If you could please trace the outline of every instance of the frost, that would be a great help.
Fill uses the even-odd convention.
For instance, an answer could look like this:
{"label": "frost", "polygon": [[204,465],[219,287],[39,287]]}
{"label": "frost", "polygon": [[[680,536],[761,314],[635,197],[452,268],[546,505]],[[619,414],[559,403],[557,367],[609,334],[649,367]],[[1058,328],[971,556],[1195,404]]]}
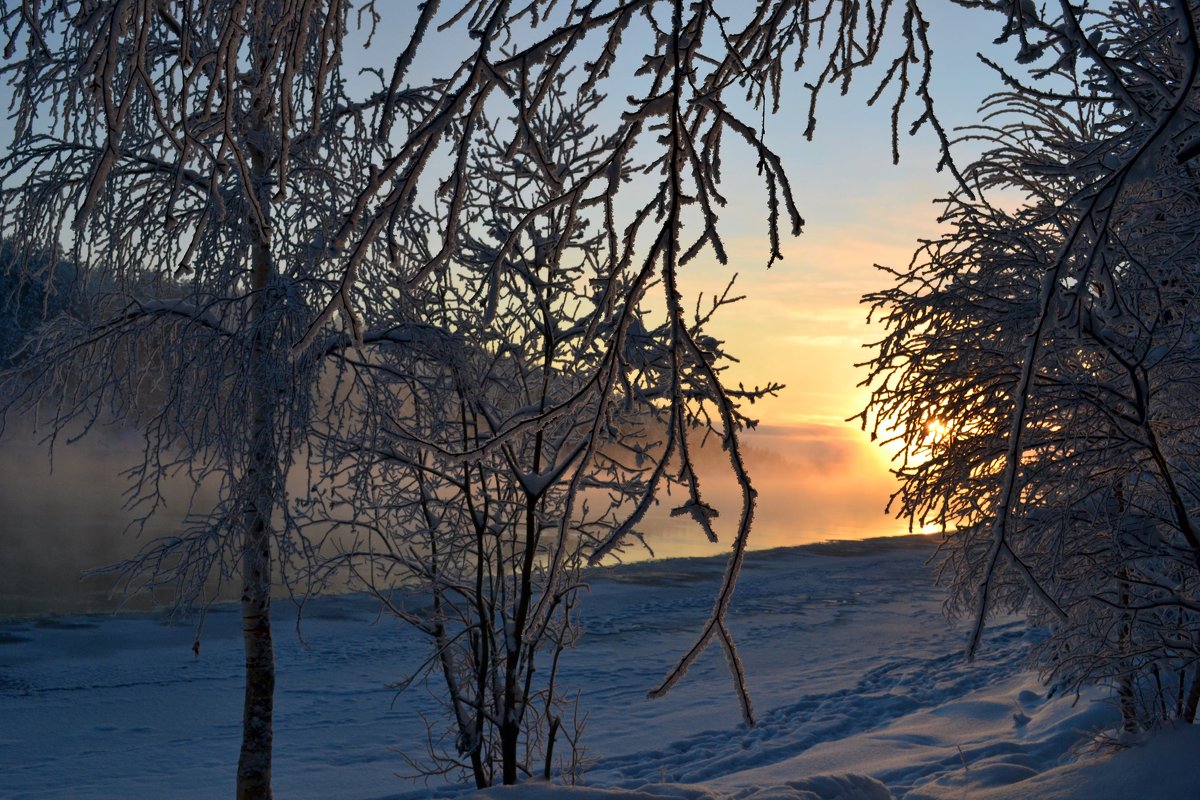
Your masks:
{"label": "frost", "polygon": [[[15,138],[5,156],[4,233],[25,250],[62,248],[82,271],[80,312],[46,323],[9,396],[14,409],[52,408],[52,440],[111,420],[141,429],[145,461],[130,472],[129,503],[147,518],[161,507],[163,476],[186,473],[197,488],[187,530],[153,543],[120,569],[132,588],[172,593],[181,609],[207,604],[211,585],[241,587],[245,617],[268,631],[272,590],[300,598],[333,586],[366,590],[429,641],[428,676],[440,681],[451,740],[472,750],[459,758],[433,747],[431,771],[470,769],[476,784],[579,770],[566,694],[555,681],[524,691],[574,644],[582,564],[620,554],[661,491],[681,489],[699,534],[716,538],[692,463],[699,440],[718,441],[738,489],[732,553],[710,615],[677,675],[717,636],[747,720],[751,705],[732,637],[724,625],[753,522],[755,494],[739,448],[749,404],[779,391],[778,383],[733,387],[725,372],[736,359],[707,329],[737,298],[729,285],[704,305],[680,291],[680,269],[705,253],[726,264],[722,143],[733,137],[757,163],[769,267],[803,226],[788,170],[768,137],[768,117],[784,109],[784,71],[809,63],[807,135],[812,136],[818,96],[869,64],[885,65],[873,102],[887,92],[895,159],[903,110],[935,134],[943,161],[964,187],[929,91],[933,58],[919,7],[892,14],[886,1],[837,3],[822,14],[797,16],[791,1],[771,0],[742,15],[716,11],[742,5],[651,2],[608,8],[559,3],[428,2],[352,75],[345,53],[373,39],[389,4],[332,0],[296,4],[120,3],[62,4],[27,1],[3,13]],[[248,683],[269,710],[273,661],[247,650]],[[269,764],[270,737],[246,725],[246,759]],[[260,768],[239,772],[239,793],[269,795],[269,773]],[[457,55],[444,75],[422,73],[442,45]],[[414,586],[429,602],[412,607],[394,596]],[[605,102],[617,74],[626,102]],[[594,60],[591,75],[575,74],[581,55]],[[647,52],[625,55],[631,31]]]}
{"label": "frost", "polygon": [[[1049,634],[1032,645],[1034,663],[1057,689],[1077,690],[1094,682],[1111,688],[1127,732],[1195,719],[1200,698],[1200,671],[1176,644],[1200,626],[1200,530],[1197,526],[1199,443],[1192,411],[1200,401],[1200,338],[1193,307],[1200,290],[1194,266],[1197,202],[1176,202],[1195,181],[1176,156],[1181,126],[1200,94],[1193,24],[1178,8],[1117,3],[1095,11],[1064,4],[1050,34],[1022,31],[1041,78],[1087,89],[1050,96],[1012,76],[1007,91],[986,102],[990,123],[971,132],[984,151],[965,171],[990,198],[957,190],[943,201],[951,231],[919,250],[908,269],[891,271],[897,284],[865,298],[888,327],[870,364],[873,395],[862,422],[900,433],[899,488],[892,505],[917,528],[934,522],[947,529],[943,551],[951,614],[972,620],[967,655],[979,655],[987,622],[1001,611],[1024,611]],[[1167,33],[1174,45],[1152,52],[1136,45],[1150,32]],[[932,442],[924,433],[931,418],[955,433]],[[991,201],[1012,190],[1027,199],[1002,210]],[[1136,53],[1129,62],[1108,59],[1108,52]]]}

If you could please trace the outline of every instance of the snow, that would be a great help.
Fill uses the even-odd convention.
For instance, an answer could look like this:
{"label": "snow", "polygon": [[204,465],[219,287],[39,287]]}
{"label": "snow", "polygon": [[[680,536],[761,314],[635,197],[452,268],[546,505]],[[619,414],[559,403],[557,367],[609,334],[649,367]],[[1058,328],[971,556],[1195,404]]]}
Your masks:
{"label": "snow", "polygon": [[[482,792],[403,781],[400,749],[419,757],[424,729],[418,716],[436,707],[420,683],[400,695],[391,687],[419,666],[428,653],[420,638],[360,596],[327,597],[306,605],[298,639],[291,605],[276,603],[276,646],[279,665],[274,778],[277,797],[395,800],[462,795],[516,800],[666,798],[753,800],[962,800],[1200,797],[1200,774],[1187,766],[1200,745],[1200,726],[1168,730],[1120,750],[1100,743],[1118,716],[1099,694],[1053,697],[1022,664],[1033,636],[1017,618],[992,622],[975,664],[963,660],[964,633],[945,624],[929,564],[932,542],[919,536],[756,551],[748,557],[728,622],[742,652],[760,723],[751,730],[742,725],[729,676],[718,648],[705,654],[670,696],[651,702],[645,695],[679,657],[706,619],[724,566],[722,559],[659,560],[594,571],[580,607],[586,628],[580,647],[568,654],[561,680],[583,689],[586,759],[583,786],[572,789],[535,782]],[[199,657],[191,653],[195,628],[151,614],[83,615],[5,620],[0,627],[0,798],[230,797],[240,732],[240,643],[235,606],[218,606],[208,614]]]}

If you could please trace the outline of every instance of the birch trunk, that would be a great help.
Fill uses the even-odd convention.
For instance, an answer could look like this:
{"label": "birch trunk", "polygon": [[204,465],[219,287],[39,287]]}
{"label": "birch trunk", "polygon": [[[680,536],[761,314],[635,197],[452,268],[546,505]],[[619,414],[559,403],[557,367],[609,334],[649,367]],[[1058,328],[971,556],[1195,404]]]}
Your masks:
{"label": "birch trunk", "polygon": [[245,686],[242,741],[237,774],[237,800],[268,800],[272,797],[271,780],[275,670],[270,614],[272,577],[271,524],[278,457],[274,446],[274,400],[271,395],[270,366],[270,324],[265,318],[268,308],[273,265],[269,237],[269,160],[258,144],[261,137],[249,136],[252,173],[265,224],[250,223],[252,242],[251,352],[248,377],[250,388],[250,452],[245,484],[246,500],[242,560],[244,585],[241,600],[245,665]]}

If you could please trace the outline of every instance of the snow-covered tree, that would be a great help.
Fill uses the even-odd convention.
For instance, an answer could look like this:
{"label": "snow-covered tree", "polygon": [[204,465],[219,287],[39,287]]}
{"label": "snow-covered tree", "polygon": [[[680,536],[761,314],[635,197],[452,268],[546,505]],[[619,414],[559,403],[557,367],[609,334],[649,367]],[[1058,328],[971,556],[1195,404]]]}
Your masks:
{"label": "snow-covered tree", "polygon": [[[722,372],[728,360],[719,342],[703,334],[704,324],[730,297],[719,297],[690,320],[689,332],[703,349],[703,359],[672,364],[660,332],[645,329],[643,305],[619,285],[614,294],[594,290],[605,278],[607,240],[588,217],[558,207],[524,230],[497,277],[494,257],[527,213],[551,200],[555,188],[525,153],[505,160],[501,126],[484,119],[465,168],[467,217],[454,256],[429,276],[421,290],[421,324],[397,320],[394,328],[409,343],[403,348],[370,346],[370,355],[355,364],[318,458],[340,476],[317,520],[341,520],[358,534],[326,567],[334,575],[345,569],[429,638],[434,651],[426,665],[445,691],[448,737],[433,738],[432,763],[419,768],[440,774],[462,768],[480,787],[556,771],[555,756],[568,779],[578,768],[572,714],[556,675],[561,656],[577,635],[573,614],[583,565],[619,552],[639,533],[639,521],[669,483],[685,490],[690,467],[678,454],[699,431],[713,430],[705,382],[708,371]],[[602,98],[587,90],[573,101],[557,86],[550,105],[530,121],[549,158],[572,172],[592,170],[605,145],[588,119]],[[667,399],[673,379],[680,383],[684,426],[673,428]],[[732,393],[739,400],[754,400],[776,390],[771,386]],[[497,313],[480,314],[480,299],[496,292]],[[411,239],[417,264],[429,256],[425,241]],[[737,689],[745,695],[739,665]]]}
{"label": "snow-covered tree", "polygon": [[0,242],[0,367],[9,367],[25,358],[24,349],[43,322],[65,311],[71,303],[71,286],[75,271],[73,265],[55,259],[53,253],[17,258],[14,246],[9,241]]}
{"label": "snow-covered tree", "polygon": [[[480,234],[468,167],[480,137],[498,137],[507,160],[518,158],[541,176],[545,199],[510,219],[474,257],[483,274],[472,331],[493,331],[520,292],[541,286],[535,272],[523,276],[518,249],[534,247],[559,223],[569,232],[586,219],[604,245],[585,286],[573,287],[598,311],[583,340],[602,389],[544,398],[545,410],[514,406],[492,421],[485,451],[493,474],[528,491],[555,462],[534,440],[557,437],[583,449],[568,464],[594,471],[616,439],[604,430],[644,373],[657,375],[651,400],[663,436],[643,485],[593,557],[633,536],[651,498],[673,478],[686,488],[680,509],[712,537],[712,513],[692,468],[687,434],[698,412],[710,420],[743,494],[728,568],[709,620],[659,691],[666,691],[715,637],[737,663],[724,621],[753,518],[755,493],[739,452],[740,403],[758,391],[727,386],[679,280],[700,253],[729,261],[720,233],[725,142],[744,147],[759,167],[772,263],[781,256],[781,237],[799,233],[802,221],[780,158],[768,145],[768,117],[780,110],[785,70],[807,70],[809,135],[819,94],[879,60],[887,66],[875,97],[894,89],[893,135],[906,102],[916,105],[914,129],[930,124],[944,144],[928,90],[930,54],[924,17],[917,2],[776,0],[761,3],[667,0],[428,1],[403,13],[369,0],[352,9],[349,0],[22,0],[0,12],[15,137],[2,162],[2,232],[23,253],[65,251],[78,266],[83,310],[51,319],[14,382],[12,408],[40,407],[51,440],[110,420],[139,425],[146,435],[145,461],[130,473],[132,504],[148,516],[160,504],[158,481],[176,471],[219,486],[220,501],[179,536],[151,543],[125,570],[134,587],[169,586],[184,605],[209,599],[215,582],[240,581],[248,678],[238,796],[269,796],[273,665],[270,628],[271,589],[327,555],[292,511],[286,482],[339,391],[351,391],[354,360],[409,347],[406,364],[421,364],[418,329],[438,318],[436,288]],[[553,127],[535,124],[561,88],[580,95],[619,85],[619,96],[588,110],[598,147],[575,165],[554,160]],[[552,535],[561,543],[593,522],[578,494],[583,478],[572,478]],[[361,74],[346,70],[347,53],[381,37],[402,45]],[[546,574],[548,598],[570,582],[552,558]],[[539,325],[564,347],[557,318]],[[580,413],[589,435],[568,434]],[[486,338],[456,344],[501,348]],[[534,366],[513,363],[515,381]],[[417,210],[437,200],[436,216]]]}
{"label": "snow-covered tree", "polygon": [[79,268],[73,291],[84,300],[78,311],[49,320],[9,384],[8,407],[33,411],[50,441],[111,422],[135,425],[145,433],[145,461],[130,471],[130,504],[144,520],[159,508],[161,479],[178,472],[218,489],[216,508],[194,508],[186,531],[152,543],[122,570],[135,589],[170,588],[181,605],[203,607],[226,582],[240,581],[246,676],[243,742],[238,770],[238,797],[269,797],[274,670],[270,622],[271,592],[308,553],[287,512],[286,478],[308,429],[318,384],[317,358],[292,356],[291,348],[317,316],[326,285],[337,276],[321,243],[340,225],[359,176],[379,157],[364,112],[350,106],[341,65],[349,3],[331,0],[318,3],[14,3],[5,6],[6,79],[13,96],[14,139],[3,161],[3,229],[17,247],[18,271],[39,269],[31,253],[66,249]]}
{"label": "snow-covered tree", "polygon": [[[396,140],[330,244],[345,261],[341,280],[296,351],[318,348],[321,328],[337,319],[355,339],[363,325],[354,304],[371,244],[403,239],[424,180],[436,171],[441,208],[428,235],[429,254],[407,273],[405,292],[448,265],[473,218],[467,169],[471,145],[491,119],[510,118],[513,123],[500,134],[507,159],[521,153],[551,187],[546,200],[510,225],[487,254],[490,264],[487,289],[479,294],[486,321],[500,312],[503,280],[515,252],[553,213],[595,220],[606,245],[590,290],[601,303],[648,309],[646,319],[626,312],[615,315],[604,369],[614,370],[646,343],[659,352],[666,367],[660,403],[667,435],[660,463],[673,469],[686,494],[678,509],[711,536],[714,511],[705,500],[692,464],[687,435],[693,408],[702,400],[742,495],[725,579],[697,641],[652,694],[668,691],[711,642],[718,640],[736,664],[734,642],[724,623],[754,515],[755,493],[741,455],[737,431],[746,421],[738,407],[744,390],[726,385],[710,363],[709,344],[695,329],[680,283],[686,268],[702,253],[725,265],[730,259],[720,235],[726,148],[739,146],[756,164],[766,194],[764,234],[770,244],[768,266],[781,257],[782,236],[799,234],[803,222],[780,157],[768,146],[769,119],[782,108],[785,72],[795,70],[806,76],[808,137],[814,132],[817,100],[829,86],[845,91],[862,68],[884,65],[872,102],[890,93],[894,149],[906,104],[915,106],[912,133],[928,125],[945,147],[947,138],[936,117],[928,84],[932,67],[926,19],[918,3],[781,0],[759,3],[670,0],[493,2],[423,3],[408,45],[386,83],[386,97],[403,87],[412,55],[455,24],[472,42],[444,79],[432,83],[430,103],[402,138],[390,130],[386,113],[378,131]],[[552,160],[553,144],[534,123],[560,85],[576,93],[619,87],[620,94],[589,113],[601,142],[585,170]],[[567,402],[521,420],[515,431],[577,410]],[[646,508],[639,505],[615,533],[614,542],[634,531]],[[667,484],[667,467],[651,472],[645,497],[653,497]],[[560,522],[560,538],[576,523],[569,505]],[[613,400],[608,395],[589,411],[604,419]],[[953,166],[945,149],[939,166]]]}
{"label": "snow-covered tree", "polygon": [[1175,718],[1194,719],[1200,694],[1200,546],[1195,517],[1200,446],[1194,426],[1200,360],[1195,313],[1197,184],[1194,165],[1198,121],[1196,10],[1185,3],[1117,3],[1100,11],[1067,4],[1051,15],[1026,4],[1013,5],[1008,31],[1019,40],[1028,75],[1001,71],[1009,88],[985,104],[985,124],[966,133],[985,150],[965,172],[966,185],[945,201],[946,234],[923,247],[906,270],[892,270],[896,285],[866,298],[889,329],[871,363],[872,401],[863,419],[900,432],[898,511],[918,525],[942,525],[952,612],[975,619],[968,650],[975,653],[986,618],[995,610],[1025,608],[1051,631],[1034,653],[1047,678],[1066,687],[1102,682],[1115,688],[1128,730]]}

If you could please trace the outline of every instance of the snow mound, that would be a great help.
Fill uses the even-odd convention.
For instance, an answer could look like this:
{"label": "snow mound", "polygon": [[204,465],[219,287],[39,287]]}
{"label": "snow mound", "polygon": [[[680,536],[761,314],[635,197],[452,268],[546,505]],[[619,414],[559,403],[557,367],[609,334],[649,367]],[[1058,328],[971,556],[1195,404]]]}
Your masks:
{"label": "snow mound", "polygon": [[1019,781],[997,781],[995,772],[977,769],[975,778],[967,785],[957,784],[943,776],[907,796],[906,800],[957,800],[966,791],[970,800],[1075,800],[1082,797],[1091,800],[1127,800],[1131,798],[1200,798],[1200,778],[1192,766],[1200,749],[1200,726],[1181,726],[1158,732],[1136,745],[1050,767],[1035,774],[1023,775]]}
{"label": "snow mound", "polygon": [[882,783],[868,776],[856,774],[822,775],[772,786],[746,787],[728,794],[704,786],[666,783],[649,785],[636,789],[625,789],[558,786],[544,783],[528,783],[511,787],[499,787],[476,793],[471,797],[495,800],[643,800],[895,800],[893,795]]}
{"label": "snow mound", "polygon": [[782,785],[750,788],[744,793],[730,795],[728,800],[894,800],[894,796],[884,784],[869,776],[857,774],[815,776],[801,781],[790,781]]}

